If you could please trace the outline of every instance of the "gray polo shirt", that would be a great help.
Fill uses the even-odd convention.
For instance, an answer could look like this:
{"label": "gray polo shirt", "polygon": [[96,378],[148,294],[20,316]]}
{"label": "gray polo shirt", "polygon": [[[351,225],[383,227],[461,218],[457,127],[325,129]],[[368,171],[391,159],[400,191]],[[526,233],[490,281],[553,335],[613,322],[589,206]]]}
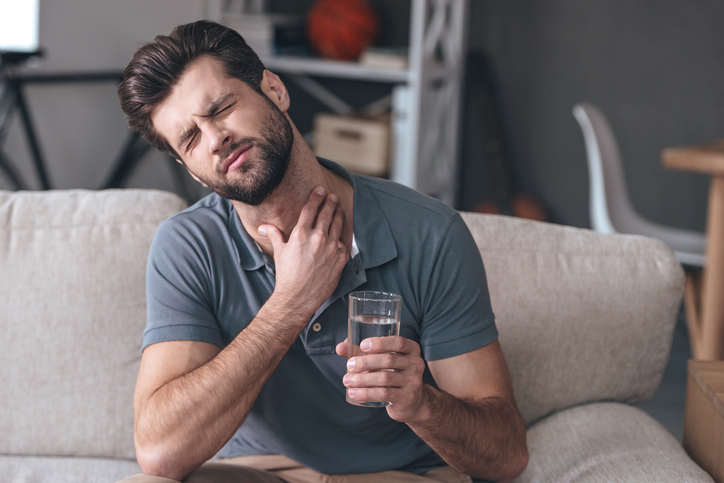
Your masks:
{"label": "gray polo shirt", "polygon": [[[482,261],[468,228],[455,211],[433,199],[389,181],[350,174],[335,163],[320,159],[321,164],[347,178],[354,187],[354,232],[359,254],[347,262],[335,292],[311,319],[262,390],[243,425],[219,453],[220,458],[254,454],[283,454],[315,470],[328,474],[370,472],[397,469],[419,473],[445,463],[406,425],[391,419],[384,408],[368,408],[347,404],[342,378],[346,371],[344,359],[335,354],[335,346],[347,336],[347,294],[354,290],[379,290],[402,294],[401,335],[419,342],[425,361],[449,358],[484,346],[498,338]],[[142,346],[170,340],[198,340],[225,347],[253,318],[272,293],[275,283],[273,260],[263,254],[245,230],[231,203],[213,193],[184,211],[169,218],[159,228],[150,251],[147,272],[148,319]],[[430,373],[426,370],[425,381],[435,385]]]}

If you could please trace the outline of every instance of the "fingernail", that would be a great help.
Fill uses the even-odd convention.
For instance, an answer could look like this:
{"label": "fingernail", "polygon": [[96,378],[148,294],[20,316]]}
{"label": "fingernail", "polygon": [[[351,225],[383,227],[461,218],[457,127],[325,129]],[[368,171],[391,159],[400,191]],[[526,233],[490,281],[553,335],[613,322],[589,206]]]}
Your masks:
{"label": "fingernail", "polygon": [[360,344],[360,348],[363,350],[367,350],[371,349],[371,342],[367,340],[365,340]]}
{"label": "fingernail", "polygon": [[347,392],[349,396],[353,398],[357,396],[358,390],[355,388],[348,388]]}
{"label": "fingernail", "polygon": [[258,233],[262,236],[266,237],[267,236],[267,232],[264,228],[260,227],[258,229]]}
{"label": "fingernail", "polygon": [[348,374],[346,374],[343,378],[343,383],[346,387],[347,386],[352,382],[352,377]]}
{"label": "fingernail", "polygon": [[335,194],[331,194],[330,196],[331,202],[332,200],[335,204],[336,203],[340,200],[339,199]]}
{"label": "fingernail", "polygon": [[321,187],[317,187],[316,192],[318,195],[323,196],[325,192],[324,188],[320,186]]}
{"label": "fingernail", "polygon": [[354,358],[347,360],[347,369],[349,370],[353,370],[355,366],[355,360]]}

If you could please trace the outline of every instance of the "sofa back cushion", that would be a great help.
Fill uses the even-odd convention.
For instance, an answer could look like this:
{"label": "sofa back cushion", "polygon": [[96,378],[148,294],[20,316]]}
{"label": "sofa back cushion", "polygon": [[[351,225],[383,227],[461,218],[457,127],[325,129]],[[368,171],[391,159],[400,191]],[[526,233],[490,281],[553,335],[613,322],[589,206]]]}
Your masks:
{"label": "sofa back cushion", "polygon": [[529,423],[556,410],[592,401],[611,400],[634,403],[648,399],[659,385],[668,357],[683,290],[683,271],[670,249],[659,240],[631,235],[606,235],[587,230],[500,216],[462,213],[482,253],[501,342],[513,380],[516,399],[525,421]]}
{"label": "sofa back cushion", "polygon": [[[31,455],[64,455],[133,458],[132,399],[145,320],[145,264],[150,243],[160,221],[186,207],[184,201],[173,194],[149,190],[0,192],[0,422],[0,454]],[[596,400],[615,400],[635,403],[650,397],[659,384],[668,355],[683,284],[683,271],[670,250],[661,242],[643,237],[599,234],[591,231],[499,216],[463,213],[483,256],[500,337],[513,379],[517,402],[527,423],[559,409]]]}
{"label": "sofa back cushion", "polygon": [[0,192],[0,403],[0,454],[31,455],[65,455],[134,458],[132,397],[140,356],[142,334],[145,324],[145,265],[151,240],[160,221],[185,207],[185,202],[173,194],[148,190],[119,190],[97,191],[72,190],[43,192]]}

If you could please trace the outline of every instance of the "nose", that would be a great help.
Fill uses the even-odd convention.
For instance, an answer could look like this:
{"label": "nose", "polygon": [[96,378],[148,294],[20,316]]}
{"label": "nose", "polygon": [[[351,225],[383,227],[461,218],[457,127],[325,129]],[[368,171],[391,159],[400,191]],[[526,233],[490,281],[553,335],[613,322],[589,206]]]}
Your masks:
{"label": "nose", "polygon": [[233,137],[230,131],[220,126],[209,123],[206,127],[206,134],[208,138],[210,154],[217,155],[233,142]]}

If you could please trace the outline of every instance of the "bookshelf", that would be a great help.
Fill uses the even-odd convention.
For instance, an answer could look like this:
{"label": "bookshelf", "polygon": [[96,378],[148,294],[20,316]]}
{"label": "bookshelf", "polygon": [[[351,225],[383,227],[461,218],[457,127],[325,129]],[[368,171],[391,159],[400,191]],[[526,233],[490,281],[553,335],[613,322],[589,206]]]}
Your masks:
{"label": "bookshelf", "polygon": [[[410,0],[410,31],[408,45],[408,66],[407,70],[373,69],[356,63],[287,56],[262,56],[262,60],[268,68],[276,73],[286,74],[297,84],[319,100],[333,113],[348,114],[354,110],[342,99],[314,79],[324,77],[384,83],[391,85],[391,96],[378,102],[391,104],[393,149],[392,156],[391,179],[439,199],[452,206],[456,201],[458,164],[461,93],[467,37],[467,14],[470,0]],[[222,0],[216,0],[219,4],[211,7],[211,12],[217,12],[221,21]]]}

